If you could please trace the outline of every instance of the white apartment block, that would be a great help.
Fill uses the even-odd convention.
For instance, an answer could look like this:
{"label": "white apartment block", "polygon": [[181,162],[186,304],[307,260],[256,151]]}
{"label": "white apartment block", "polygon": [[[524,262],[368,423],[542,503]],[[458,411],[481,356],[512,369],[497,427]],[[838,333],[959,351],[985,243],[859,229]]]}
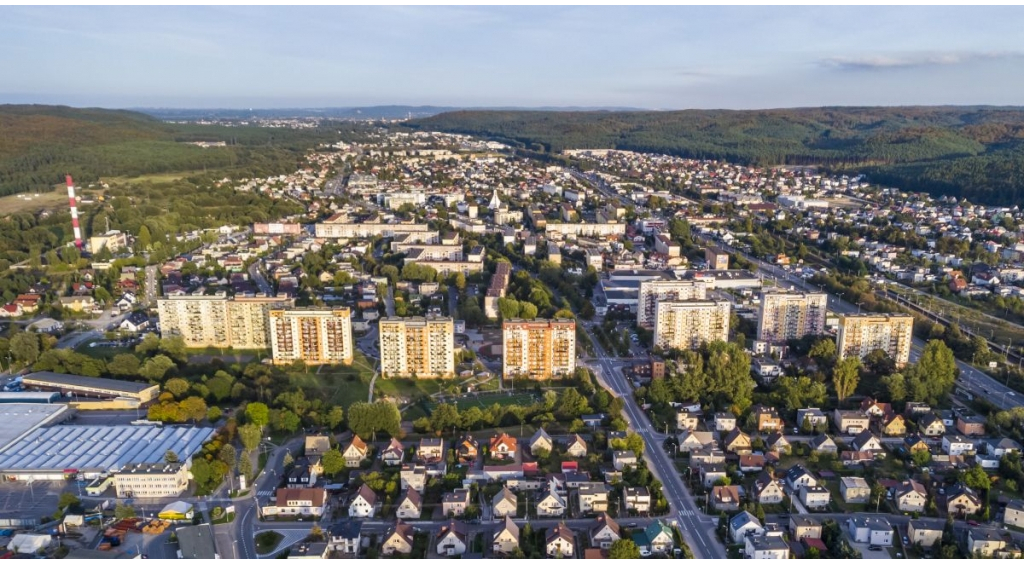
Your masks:
{"label": "white apartment block", "polygon": [[141,463],[127,465],[119,471],[113,474],[116,495],[120,498],[150,498],[175,497],[184,493],[188,487],[190,474],[187,465],[180,463]]}
{"label": "white apartment block", "polygon": [[434,233],[427,224],[403,223],[348,223],[349,219],[341,214],[339,214],[315,225],[315,233],[317,238],[370,238],[378,236],[393,238],[396,234],[409,234],[407,241],[418,240],[428,240]]}
{"label": "white apartment block", "polygon": [[449,317],[415,317],[409,318],[390,317],[379,320],[379,340],[381,359],[381,374],[385,377],[418,377],[422,378],[453,377],[455,369],[454,360],[454,320]]}
{"label": "white apartment block", "polygon": [[576,324],[574,319],[531,320],[514,319],[503,322],[503,374],[505,378],[524,377],[535,379],[557,378],[571,375],[575,372]]}
{"label": "white apartment block", "polygon": [[637,324],[649,329],[654,327],[657,302],[665,301],[706,300],[707,283],[703,281],[683,280],[646,280],[641,282],[638,295],[637,316]]}
{"label": "white apartment block", "polygon": [[797,339],[807,335],[824,334],[827,308],[827,293],[777,292],[762,292],[760,296],[760,315],[758,327],[758,339],[771,343],[783,343],[790,339]]}
{"label": "white apartment block", "polygon": [[188,347],[210,347],[244,349],[269,348],[269,337],[267,320],[270,309],[289,307],[295,302],[290,299],[269,298],[261,297],[247,298],[243,297],[229,298],[222,296],[173,296],[157,300],[161,332],[165,335],[180,335]]}
{"label": "white apartment block", "polygon": [[596,237],[621,236],[625,234],[625,223],[554,223],[548,222],[544,230],[549,234],[556,233],[560,234],[564,237]]}
{"label": "white apartment block", "polygon": [[658,302],[656,310],[653,345],[664,349],[696,349],[706,342],[728,341],[730,310],[730,302],[723,300],[712,300],[708,301],[666,301]]}
{"label": "white apartment block", "polygon": [[269,325],[272,357],[274,364],[287,364],[301,360],[307,364],[351,364],[353,360],[353,343],[351,317],[351,311],[347,308],[298,308],[294,309],[277,309],[269,311]]}
{"label": "white apartment block", "polygon": [[851,357],[863,358],[876,349],[884,350],[895,362],[897,366],[903,367],[909,360],[912,339],[913,317],[905,314],[851,314],[840,316],[837,343],[838,354],[840,359]]}

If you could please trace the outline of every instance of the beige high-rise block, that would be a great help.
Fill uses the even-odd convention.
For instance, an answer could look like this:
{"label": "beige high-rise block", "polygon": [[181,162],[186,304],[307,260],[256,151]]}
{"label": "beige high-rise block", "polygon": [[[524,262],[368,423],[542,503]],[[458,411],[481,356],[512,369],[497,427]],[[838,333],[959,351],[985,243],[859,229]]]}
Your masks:
{"label": "beige high-rise block", "polygon": [[703,301],[693,300],[691,301],[662,301],[657,303],[656,310],[653,345],[665,349],[697,349],[704,343],[716,341],[727,341],[729,332],[730,302],[723,300],[713,300]]}
{"label": "beige high-rise block", "polygon": [[655,322],[656,306],[659,301],[706,300],[707,283],[703,281],[685,280],[649,280],[641,282],[638,295],[637,318],[638,325],[647,328],[652,328]]}
{"label": "beige high-rise block", "polygon": [[297,308],[295,309],[274,309],[269,312],[269,323],[272,357],[274,364],[286,364],[301,360],[307,364],[351,364],[354,358],[351,316],[351,311],[347,308]]}
{"label": "beige high-rise block", "polygon": [[905,314],[851,314],[840,316],[839,321],[837,350],[840,360],[850,357],[863,358],[875,350],[879,349],[884,351],[895,361],[896,365],[902,367],[909,361],[913,332],[913,317]]}
{"label": "beige high-rise block", "polygon": [[809,335],[824,334],[827,308],[827,295],[823,293],[812,293],[767,291],[760,294],[760,315],[758,327],[758,339],[772,343],[783,343],[790,339],[796,339]]}
{"label": "beige high-rise block", "polygon": [[503,374],[505,378],[526,377],[534,379],[546,379],[570,376],[575,372],[576,322],[571,319],[545,319],[531,320],[514,319],[503,322]]}
{"label": "beige high-rise block", "polygon": [[269,309],[289,307],[295,302],[290,299],[259,297],[248,298],[244,297],[230,298],[223,296],[174,296],[158,300],[158,310],[161,332],[166,335],[180,335],[188,348],[209,347],[247,349],[268,348],[269,338],[267,321]]}
{"label": "beige high-rise block", "polygon": [[414,317],[410,318],[388,317],[379,321],[379,340],[381,360],[381,374],[387,377],[418,377],[422,378],[453,377],[455,372],[454,351],[454,320],[449,317]]}

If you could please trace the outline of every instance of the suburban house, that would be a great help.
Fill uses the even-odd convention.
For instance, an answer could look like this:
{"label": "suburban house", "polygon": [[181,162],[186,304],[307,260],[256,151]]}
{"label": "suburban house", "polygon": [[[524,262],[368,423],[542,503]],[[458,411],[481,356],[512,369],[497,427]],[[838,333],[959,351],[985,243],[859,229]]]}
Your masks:
{"label": "suburban house", "polygon": [[728,512],[737,511],[740,505],[741,499],[739,486],[713,486],[711,494],[711,502],[715,510]]}
{"label": "suburban house", "polygon": [[920,435],[911,435],[904,438],[903,445],[907,452],[911,454],[920,451],[926,451],[930,452],[930,447],[923,437]]}
{"label": "suburban house", "polygon": [[847,477],[842,477],[840,487],[842,496],[845,502],[849,503],[864,504],[869,501],[871,493],[871,489],[868,483],[864,478],[857,476],[849,476]]}
{"label": "suburban house", "polygon": [[760,522],[754,515],[747,511],[743,511],[733,516],[729,521],[729,532],[734,544],[743,543],[745,538],[749,535],[759,535],[763,533],[764,529]]}
{"label": "suburban house", "polygon": [[637,513],[645,513],[650,511],[651,501],[651,496],[646,486],[638,487],[625,487],[623,490],[623,497],[626,510]]}
{"label": "suburban house", "polygon": [[548,489],[541,497],[536,506],[537,513],[538,517],[561,517],[567,508],[567,504],[563,496],[552,489]]}
{"label": "suburban house", "polygon": [[393,467],[402,465],[405,451],[403,446],[397,439],[392,438],[388,446],[383,449],[381,453],[381,460],[384,465]]}
{"label": "suburban house", "polygon": [[799,491],[799,501],[808,509],[822,509],[827,507],[831,500],[831,495],[829,490],[822,486],[804,486]]}
{"label": "suburban house", "polygon": [[428,477],[428,473],[426,467],[414,464],[403,464],[400,473],[400,486],[402,490],[411,488],[422,494],[425,490]]}
{"label": "suburban house", "polygon": [[566,447],[566,453],[573,457],[579,458],[587,456],[588,450],[586,442],[577,434],[574,434],[570,439]]}
{"label": "suburban house", "polygon": [[1003,550],[1006,546],[1006,542],[1001,533],[993,530],[983,529],[973,527],[968,529],[967,540],[967,551],[971,556],[978,557],[989,558],[994,556],[996,552]]}
{"label": "suburban house", "polygon": [[628,467],[633,467],[637,466],[638,462],[637,456],[631,451],[613,451],[613,466],[616,470],[621,471]]}
{"label": "suburban house", "polygon": [[789,546],[782,537],[777,535],[762,534],[760,535],[747,536],[744,540],[744,554],[746,558],[755,559],[790,559],[790,551]]}
{"label": "suburban house", "polygon": [[958,456],[973,452],[975,450],[975,446],[971,440],[959,435],[944,435],[942,438],[942,451],[951,456]]}
{"label": "suburban house", "polygon": [[678,452],[686,453],[714,445],[715,441],[713,433],[705,431],[684,431],[678,435]]}
{"label": "suburban house", "polygon": [[854,542],[862,543],[866,543],[870,545],[886,547],[893,545],[893,530],[891,525],[887,519],[878,517],[853,517],[847,520],[847,529]]}
{"label": "suburban house", "polygon": [[413,548],[414,530],[412,526],[399,519],[395,524],[387,530],[383,537],[383,541],[381,545],[381,553],[386,556],[392,556],[398,554],[407,555],[411,554]]}
{"label": "suburban house", "polygon": [[444,459],[445,453],[444,440],[440,438],[423,438],[420,442],[416,455],[419,461],[425,464],[429,464],[438,462]]}
{"label": "suburban house", "polygon": [[924,485],[914,480],[905,480],[893,489],[893,500],[899,511],[908,512],[924,512],[927,501],[927,491]]}
{"label": "suburban house", "polygon": [[923,547],[928,548],[932,547],[935,543],[941,541],[944,531],[944,526],[940,524],[934,524],[918,519],[912,519],[908,524],[908,539],[913,546],[919,544]]}
{"label": "suburban house", "polygon": [[814,437],[810,440],[808,444],[811,450],[823,454],[834,454],[838,453],[838,447],[832,438],[826,434],[822,434]]}
{"label": "suburban house", "polygon": [[368,447],[362,439],[356,435],[345,449],[342,453],[347,468],[358,468],[367,457],[368,453]]}
{"label": "suburban house", "polygon": [[966,436],[982,436],[986,434],[985,423],[985,418],[979,415],[958,415],[956,422],[956,428],[959,433]]}
{"label": "suburban house", "polygon": [[785,495],[782,487],[779,481],[768,471],[762,471],[755,480],[753,487],[754,497],[759,504],[778,504],[784,501]]}
{"label": "suburban house", "polygon": [[466,553],[469,540],[467,525],[463,522],[452,519],[446,524],[441,527],[436,537],[437,554],[448,557],[461,555]]}
{"label": "suburban house", "polygon": [[576,546],[574,534],[563,522],[550,529],[546,537],[545,551],[548,557],[553,558],[571,558],[575,556],[576,550]]}
{"label": "suburban house", "polygon": [[700,416],[696,413],[683,409],[679,409],[676,413],[677,430],[696,430],[701,421]]}
{"label": "suburban house", "polygon": [[517,443],[516,439],[510,436],[506,432],[492,438],[489,445],[489,456],[494,459],[507,460],[514,459],[516,455]]}
{"label": "suburban house", "polygon": [[918,429],[921,434],[928,437],[938,437],[944,435],[946,432],[946,426],[941,417],[933,413],[929,413],[922,416],[918,422]]}
{"label": "suburban house", "polygon": [[818,408],[797,409],[796,421],[799,428],[804,429],[815,430],[819,429],[824,430],[828,423],[828,416]]}
{"label": "suburban house", "polygon": [[768,407],[759,405],[753,408],[753,415],[757,431],[763,433],[779,431],[783,429],[783,424],[780,416],[774,407]]}
{"label": "suburban house", "polygon": [[332,525],[327,531],[329,540],[328,547],[330,551],[348,555],[355,555],[359,552],[361,541],[361,533],[362,521],[347,520]]}
{"label": "suburban house", "polygon": [[263,508],[263,515],[294,516],[317,517],[323,514],[324,508],[327,502],[327,492],[322,488],[304,488],[300,489],[288,488],[278,488],[274,503]]}
{"label": "suburban house", "polygon": [[458,441],[456,450],[459,463],[464,464],[470,464],[475,461],[479,453],[479,446],[477,441],[472,436],[468,435]]}
{"label": "suburban house", "polygon": [[782,433],[775,432],[768,435],[764,440],[765,446],[769,452],[780,454],[789,454],[791,451],[791,444]]}
{"label": "suburban house", "polygon": [[982,507],[981,499],[972,489],[962,484],[957,484],[947,490],[946,498],[947,512],[952,515],[960,517],[977,513]]}
{"label": "suburban house", "polygon": [[632,537],[635,543],[640,550],[642,556],[659,555],[669,554],[674,546],[673,534],[671,528],[659,519],[654,521],[645,528],[640,531],[635,532]]}
{"label": "suburban house", "polygon": [[543,428],[539,428],[531,438],[528,445],[532,455],[536,456],[538,450],[542,449],[549,453],[553,452],[554,441]]}
{"label": "suburban house", "polygon": [[607,511],[609,502],[609,489],[604,483],[598,482],[588,482],[580,485],[577,492],[580,513],[584,514]]}
{"label": "suburban house", "polygon": [[853,440],[850,445],[853,450],[857,452],[867,452],[876,455],[885,453],[881,441],[870,431],[866,430],[859,433]]}
{"label": "suburban house", "polygon": [[610,548],[613,542],[621,538],[620,527],[614,520],[604,512],[597,516],[595,524],[589,528],[588,532],[591,546],[605,549]]}
{"label": "suburban house", "polygon": [[797,464],[788,470],[785,477],[785,482],[789,489],[795,491],[805,487],[818,486],[818,480],[812,473],[801,465]]}
{"label": "suburban house", "polygon": [[460,516],[464,514],[470,503],[470,490],[465,488],[458,488],[453,491],[445,493],[442,497],[442,514],[446,516]]}
{"label": "suburban house", "polygon": [[350,502],[348,511],[349,517],[358,518],[369,518],[374,516],[376,508],[377,498],[377,494],[364,483]]}
{"label": "suburban house", "polygon": [[841,410],[837,409],[834,413],[833,421],[841,434],[854,435],[870,428],[870,417],[862,411],[856,410]]}
{"label": "suburban house", "polygon": [[1019,528],[1024,528],[1024,501],[1018,500],[1010,500],[1005,508],[1003,516],[1003,524],[1013,526]]}
{"label": "suburban house", "polygon": [[791,515],[789,523],[791,535],[794,540],[798,541],[805,538],[820,539],[822,532],[822,526],[817,519],[812,519],[808,517],[800,515]]}
{"label": "suburban house", "polygon": [[396,512],[396,516],[400,519],[419,519],[422,514],[422,494],[415,489],[408,487],[398,501]]}
{"label": "suburban house", "polygon": [[731,452],[737,454],[749,454],[751,451],[751,441],[750,436],[742,431],[738,427],[731,430],[722,441],[723,449],[727,452]]}
{"label": "suburban house", "polygon": [[491,505],[492,513],[494,517],[515,516],[517,511],[517,496],[506,487],[503,487],[501,491],[496,494],[492,500]]}
{"label": "suburban house", "polygon": [[734,414],[726,412],[720,412],[715,414],[714,419],[715,431],[722,432],[728,432],[733,430],[737,424],[737,419]]}
{"label": "suburban house", "polygon": [[510,555],[519,547],[519,537],[520,533],[519,528],[512,520],[511,516],[505,516],[503,523],[495,532],[492,539],[492,551],[497,554]]}
{"label": "suburban house", "polygon": [[890,415],[880,420],[878,424],[878,428],[881,433],[886,436],[901,436],[906,434],[906,423],[904,417],[899,414],[890,414]]}
{"label": "suburban house", "polygon": [[698,469],[701,481],[705,488],[711,488],[720,480],[727,478],[727,466],[723,463],[716,464],[701,464]]}
{"label": "suburban house", "polygon": [[743,473],[749,473],[758,472],[764,469],[766,462],[765,456],[760,454],[745,454],[739,456],[739,470]]}

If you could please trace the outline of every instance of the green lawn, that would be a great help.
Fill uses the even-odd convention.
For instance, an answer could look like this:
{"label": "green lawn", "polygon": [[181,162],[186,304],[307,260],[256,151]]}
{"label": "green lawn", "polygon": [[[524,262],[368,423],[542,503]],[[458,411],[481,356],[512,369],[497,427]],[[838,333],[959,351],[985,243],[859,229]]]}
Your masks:
{"label": "green lawn", "polygon": [[331,405],[339,405],[346,409],[355,401],[367,401],[369,389],[369,383],[374,374],[372,361],[368,359],[361,353],[356,351],[352,366],[335,365],[321,367],[318,373],[317,367],[309,367],[306,372],[289,372],[289,376],[293,382],[303,389],[309,398],[319,398]]}
{"label": "green lawn", "polygon": [[280,533],[273,531],[265,531],[256,535],[256,552],[260,555],[270,554],[279,544],[284,537]]}
{"label": "green lawn", "polygon": [[460,412],[474,406],[485,409],[495,404],[504,406],[511,405],[531,405],[537,402],[537,396],[531,393],[520,393],[512,395],[497,394],[457,399],[455,402]]}
{"label": "green lawn", "polygon": [[74,351],[93,358],[108,361],[120,354],[134,354],[134,349],[129,347],[89,347],[91,343],[103,341],[106,339],[99,339],[95,340],[91,340],[81,343]]}

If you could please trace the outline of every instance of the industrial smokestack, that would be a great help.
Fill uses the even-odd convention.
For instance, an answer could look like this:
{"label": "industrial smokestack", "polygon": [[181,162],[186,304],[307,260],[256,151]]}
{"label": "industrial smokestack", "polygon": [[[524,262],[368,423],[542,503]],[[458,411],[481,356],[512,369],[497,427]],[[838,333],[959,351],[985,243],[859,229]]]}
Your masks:
{"label": "industrial smokestack", "polygon": [[83,244],[77,210],[75,192],[72,177],[67,174],[66,179],[72,221],[73,231],[75,239],[75,245],[79,250],[83,250]]}

